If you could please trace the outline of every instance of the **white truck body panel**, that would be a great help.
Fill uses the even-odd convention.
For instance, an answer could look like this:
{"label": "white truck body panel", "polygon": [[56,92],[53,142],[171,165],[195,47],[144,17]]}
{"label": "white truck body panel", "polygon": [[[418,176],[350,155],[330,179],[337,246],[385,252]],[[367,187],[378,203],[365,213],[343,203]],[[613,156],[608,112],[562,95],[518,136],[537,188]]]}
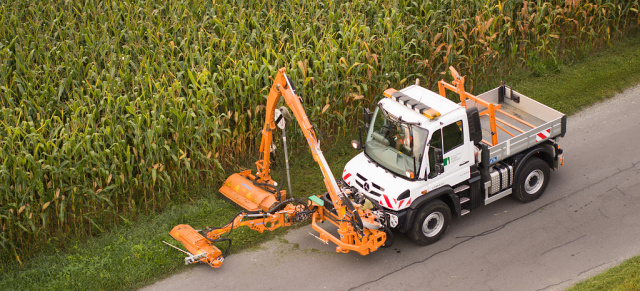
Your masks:
{"label": "white truck body panel", "polygon": [[[428,130],[430,140],[433,132],[461,120],[464,133],[464,144],[444,154],[443,159],[449,159],[443,173],[434,178],[426,179],[429,167],[428,146],[424,152],[424,159],[414,180],[396,175],[371,161],[363,151],[346,164],[342,178],[350,185],[355,187],[370,198],[376,200],[383,206],[392,210],[398,211],[409,207],[413,201],[424,194],[446,185],[453,187],[469,179],[472,165],[476,164],[474,148],[469,136],[469,127],[466,110],[463,106],[420,86],[413,85],[400,90],[404,94],[440,112],[442,115],[432,120],[389,98],[385,98],[379,101],[389,113],[406,121],[419,123],[419,126]],[[495,104],[501,104],[504,111],[533,125],[533,128],[500,114],[496,116],[526,131],[522,133],[507,127],[514,137],[498,130],[498,144],[489,147],[490,163],[493,164],[547,140],[562,135],[563,114],[521,94],[507,89],[504,100],[499,100],[499,87],[477,96],[477,97]],[[488,116],[481,117],[484,140],[491,141]],[[402,199],[398,198],[408,189],[410,193],[409,197]],[[487,109],[467,100],[481,112]],[[544,138],[540,138],[539,134],[549,129]],[[512,101],[512,97],[519,97],[519,102]],[[506,195],[489,198],[495,200]]]}
{"label": "white truck body panel", "polygon": [[[378,201],[381,205],[394,210],[400,210],[408,207],[413,200],[422,195],[424,191],[431,191],[444,185],[454,185],[469,179],[470,171],[468,165],[474,162],[473,151],[467,134],[463,145],[444,155],[444,159],[448,158],[453,162],[444,167],[448,175],[441,175],[433,179],[425,179],[429,166],[427,158],[423,161],[417,175],[419,179],[412,181],[396,175],[386,170],[367,158],[364,152],[353,158],[345,167],[343,178],[348,184],[357,188],[370,198]],[[435,122],[397,102],[389,98],[385,98],[379,101],[389,112],[397,117],[402,116],[403,120],[411,122],[419,122],[421,127],[425,128],[431,132],[442,127],[441,123],[447,125],[462,120],[464,128],[468,131],[465,109],[456,103],[420,86],[414,85],[400,90],[404,94],[425,104],[441,113],[440,117]],[[398,196],[407,190],[411,191],[408,199],[399,200]],[[429,149],[425,149],[425,158]]]}

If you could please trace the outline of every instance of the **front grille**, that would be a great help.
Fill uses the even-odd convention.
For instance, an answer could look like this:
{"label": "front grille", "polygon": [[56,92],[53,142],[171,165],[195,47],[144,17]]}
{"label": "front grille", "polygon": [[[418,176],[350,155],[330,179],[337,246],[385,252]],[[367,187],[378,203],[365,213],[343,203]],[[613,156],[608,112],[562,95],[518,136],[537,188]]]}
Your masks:
{"label": "front grille", "polygon": [[[369,180],[357,172],[355,182],[364,192],[368,192],[365,190],[365,184]],[[379,197],[382,195],[380,192],[384,192],[384,188],[383,188],[376,184],[370,181],[370,185],[375,188],[379,190],[379,192],[372,189],[369,189],[369,194]]]}
{"label": "front grille", "polygon": [[383,192],[385,191],[384,188],[383,188],[378,185],[374,183],[371,183],[373,187],[374,187]]}

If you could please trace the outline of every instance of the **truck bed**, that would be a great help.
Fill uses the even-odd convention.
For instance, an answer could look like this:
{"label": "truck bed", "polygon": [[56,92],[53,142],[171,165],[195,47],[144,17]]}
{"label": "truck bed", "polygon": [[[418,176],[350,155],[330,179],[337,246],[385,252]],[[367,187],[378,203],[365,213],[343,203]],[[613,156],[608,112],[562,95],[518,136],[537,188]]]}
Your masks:
{"label": "truck bed", "polygon": [[[566,128],[566,116],[559,112],[518,92],[512,90],[508,87],[498,87],[475,97],[502,107],[496,111],[496,125],[502,128],[497,128],[498,143],[491,146],[490,116],[481,114],[480,118],[483,135],[483,140],[489,147],[489,165],[502,160],[549,139],[564,135]],[[471,100],[467,100],[467,106],[477,106],[480,114],[488,108],[477,104]]]}

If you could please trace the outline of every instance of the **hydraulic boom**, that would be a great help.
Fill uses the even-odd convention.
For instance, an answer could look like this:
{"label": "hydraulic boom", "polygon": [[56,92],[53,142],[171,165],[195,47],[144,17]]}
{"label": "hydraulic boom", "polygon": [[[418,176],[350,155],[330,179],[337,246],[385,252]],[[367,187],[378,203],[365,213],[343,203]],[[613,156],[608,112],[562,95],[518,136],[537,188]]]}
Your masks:
{"label": "hydraulic boom", "polygon": [[[220,267],[228,249],[223,253],[212,243],[231,241],[224,235],[241,226],[247,226],[256,231],[273,230],[312,217],[312,228],[320,233],[318,238],[327,244],[330,240],[337,245],[336,251],[345,253],[351,251],[366,255],[380,247],[390,245],[386,242],[390,233],[386,224],[386,215],[380,210],[370,208],[364,209],[366,199],[350,186],[336,181],[321,151],[316,129],[311,123],[302,106],[302,98],[296,94],[291,81],[287,76],[285,68],[281,68],[275,78],[267,98],[265,122],[263,128],[260,149],[260,158],[256,163],[257,171],[255,175],[249,170],[231,175],[220,189],[221,193],[245,209],[233,218],[228,225],[218,228],[206,228],[199,232],[187,225],[177,225],[170,233],[172,237],[183,243],[191,255],[185,259],[185,263],[204,262],[215,268]],[[291,110],[307,141],[314,159],[319,165],[327,191],[325,195],[311,196],[308,201],[295,198],[286,198],[287,192],[280,189],[270,175],[270,161],[274,131],[277,127],[276,106],[282,97]],[[320,227],[317,222],[328,221],[337,226],[338,237]]]}

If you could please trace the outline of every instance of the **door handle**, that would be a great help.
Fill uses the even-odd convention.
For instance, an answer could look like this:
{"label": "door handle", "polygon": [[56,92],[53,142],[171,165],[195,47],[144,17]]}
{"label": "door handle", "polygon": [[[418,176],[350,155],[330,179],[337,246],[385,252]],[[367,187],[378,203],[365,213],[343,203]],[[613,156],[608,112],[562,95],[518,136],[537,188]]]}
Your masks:
{"label": "door handle", "polygon": [[465,162],[460,164],[459,166],[462,166],[469,163],[469,161],[467,161]]}

